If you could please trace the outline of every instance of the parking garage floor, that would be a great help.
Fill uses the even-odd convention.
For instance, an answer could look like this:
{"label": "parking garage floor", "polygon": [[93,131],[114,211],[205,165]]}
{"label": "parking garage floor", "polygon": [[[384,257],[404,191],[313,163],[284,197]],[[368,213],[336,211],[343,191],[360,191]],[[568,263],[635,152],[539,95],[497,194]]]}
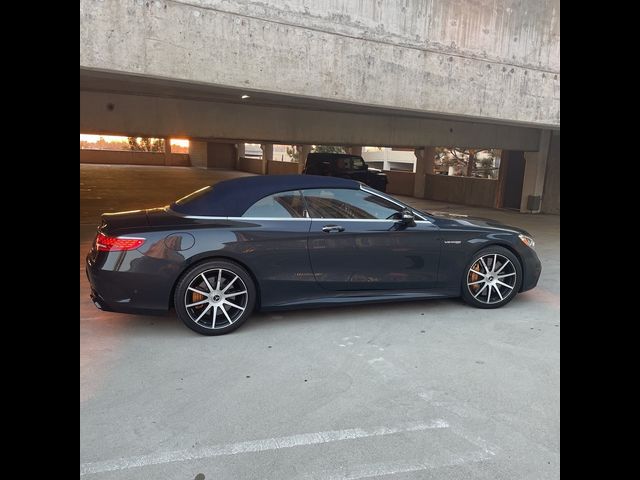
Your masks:
{"label": "parking garage floor", "polygon": [[245,173],[172,167],[80,165],[80,351],[81,477],[89,479],[349,479],[372,478],[415,479],[554,479],[559,477],[559,231],[560,217],[470,207],[398,197],[419,209],[480,215],[525,228],[535,237],[543,268],[538,288],[520,295],[501,310],[477,310],[455,299],[255,314],[238,331],[224,337],[203,337],[187,329],[172,313],[162,316],[126,315],[99,311],[91,303],[83,264],[101,212],[161,206],[200,187]]}

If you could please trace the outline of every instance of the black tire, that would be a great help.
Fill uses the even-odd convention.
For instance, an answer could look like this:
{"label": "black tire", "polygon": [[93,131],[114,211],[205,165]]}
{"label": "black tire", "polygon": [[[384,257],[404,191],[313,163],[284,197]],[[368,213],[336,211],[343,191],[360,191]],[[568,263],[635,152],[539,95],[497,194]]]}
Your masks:
{"label": "black tire", "polygon": [[[475,253],[470,262],[466,265],[461,282],[462,297],[465,302],[477,308],[490,309],[502,307],[508,303],[517,295],[522,283],[522,267],[517,257],[508,249],[498,246],[489,246]],[[516,280],[511,280],[514,275]],[[494,272],[500,272],[496,276]],[[487,271],[484,265],[488,267]]]}
{"label": "black tire", "polygon": [[[257,294],[255,285],[250,274],[241,266],[233,262],[225,260],[211,260],[196,265],[186,271],[179,280],[175,288],[174,303],[177,315],[186,326],[198,333],[211,336],[229,333],[240,327],[247,320],[254,308]],[[236,292],[246,291],[245,295]],[[213,321],[214,312],[217,319]]]}

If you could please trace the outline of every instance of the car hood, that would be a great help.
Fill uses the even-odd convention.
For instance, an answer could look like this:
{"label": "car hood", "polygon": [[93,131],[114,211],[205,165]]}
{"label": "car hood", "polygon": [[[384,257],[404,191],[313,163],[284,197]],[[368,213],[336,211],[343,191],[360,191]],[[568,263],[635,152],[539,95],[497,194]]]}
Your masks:
{"label": "car hood", "polygon": [[436,224],[441,228],[462,227],[480,228],[490,230],[499,230],[531,236],[527,231],[521,228],[505,224],[493,219],[490,219],[446,212],[430,212],[430,216],[436,220]]}

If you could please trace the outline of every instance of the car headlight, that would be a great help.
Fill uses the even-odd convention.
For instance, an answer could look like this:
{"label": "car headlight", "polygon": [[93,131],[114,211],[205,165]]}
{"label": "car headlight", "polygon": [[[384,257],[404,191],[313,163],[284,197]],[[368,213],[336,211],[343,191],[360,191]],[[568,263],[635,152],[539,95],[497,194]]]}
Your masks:
{"label": "car headlight", "polygon": [[522,242],[529,247],[533,249],[535,246],[535,241],[530,237],[526,235],[520,234],[519,237]]}

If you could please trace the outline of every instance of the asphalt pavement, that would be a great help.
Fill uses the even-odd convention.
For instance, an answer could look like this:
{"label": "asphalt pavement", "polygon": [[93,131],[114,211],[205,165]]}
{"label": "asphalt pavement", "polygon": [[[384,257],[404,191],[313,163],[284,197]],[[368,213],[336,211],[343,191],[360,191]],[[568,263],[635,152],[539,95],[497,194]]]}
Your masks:
{"label": "asphalt pavement", "polygon": [[559,216],[521,214],[517,212],[470,207],[399,197],[418,208],[484,216],[525,228],[535,237],[543,268],[539,286],[500,309],[479,311],[455,299],[254,314],[242,327],[230,335],[203,337],[186,328],[172,313],[158,317],[101,312],[91,303],[83,264],[101,212],[161,206],[200,187],[244,173],[187,168],[81,165],[80,260],[80,351],[81,479],[348,479],[371,478],[416,479],[559,479],[559,275]]}

